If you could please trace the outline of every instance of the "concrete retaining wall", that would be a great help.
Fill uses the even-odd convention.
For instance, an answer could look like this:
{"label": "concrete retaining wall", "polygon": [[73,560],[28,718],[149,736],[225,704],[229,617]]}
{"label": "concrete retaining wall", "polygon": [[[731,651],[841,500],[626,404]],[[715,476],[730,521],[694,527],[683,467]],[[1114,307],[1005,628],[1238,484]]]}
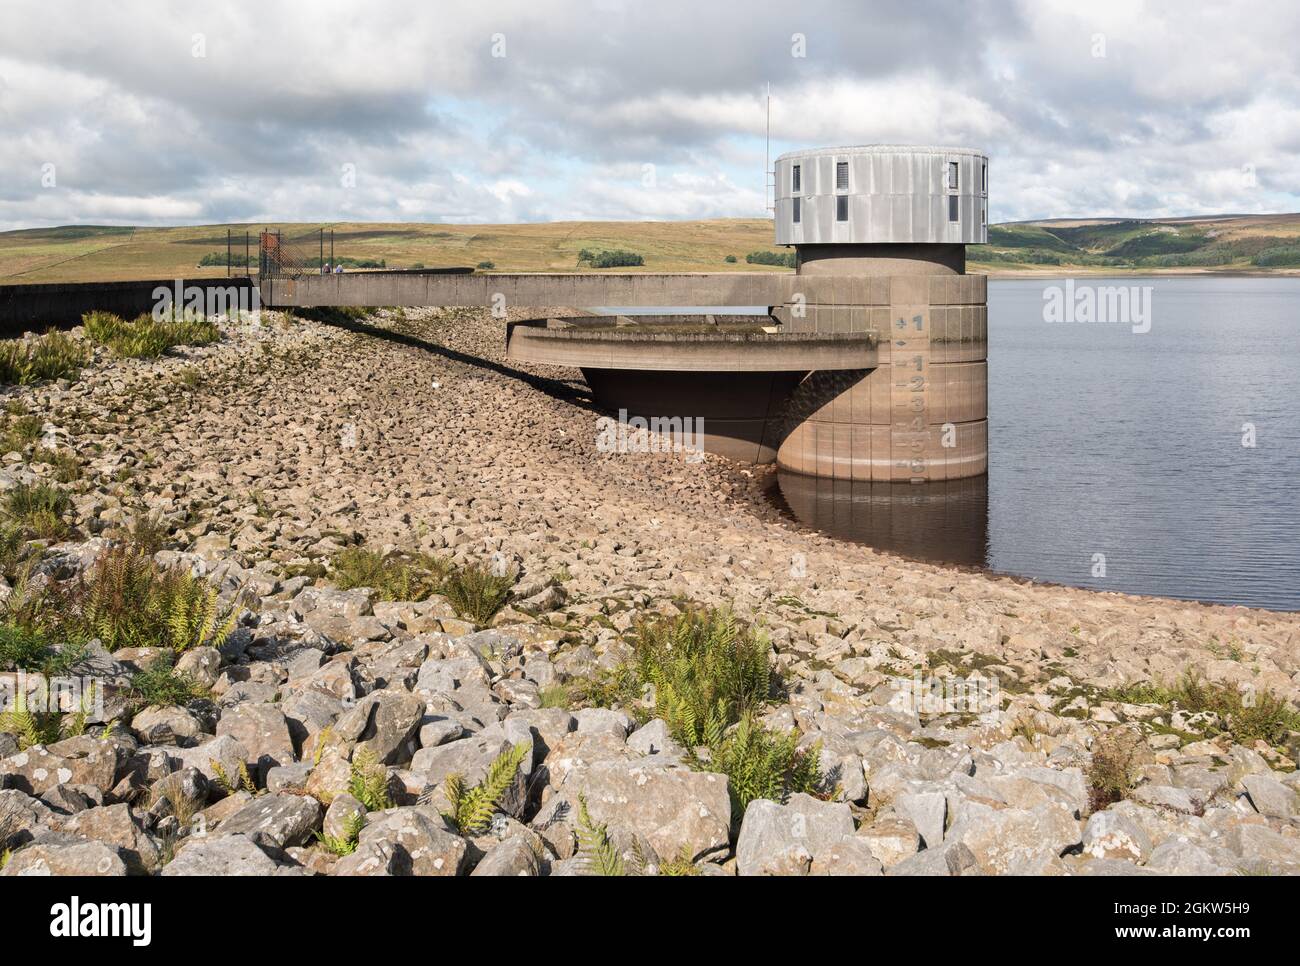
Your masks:
{"label": "concrete retaining wall", "polygon": [[[0,286],[0,336],[13,337],[28,331],[41,331],[47,328],[70,328],[79,324],[84,313],[94,310],[105,310],[128,318],[152,310],[158,298],[155,291],[161,287],[174,291],[177,279],[85,283],[55,283]],[[206,294],[213,290],[229,288],[233,304],[246,289],[245,300],[255,288],[254,282],[246,278],[180,279],[183,288],[199,287]]]}

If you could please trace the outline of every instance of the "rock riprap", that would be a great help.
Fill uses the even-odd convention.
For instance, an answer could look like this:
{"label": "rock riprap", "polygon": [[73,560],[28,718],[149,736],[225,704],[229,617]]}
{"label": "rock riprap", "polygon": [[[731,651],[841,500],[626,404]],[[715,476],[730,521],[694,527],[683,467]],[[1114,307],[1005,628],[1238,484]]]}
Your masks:
{"label": "rock riprap", "polygon": [[[45,483],[69,495],[62,530],[12,557],[0,597],[76,583],[112,544],[154,536],[152,562],[196,576],[234,618],[233,631],[166,653],[144,640],[111,651],[97,638],[61,670],[99,688],[95,712],[6,720],[0,739],[0,874],[318,875],[811,874],[1300,874],[1300,812],[1295,701],[1300,694],[1300,616],[1048,587],[910,562],[794,529],[759,500],[764,474],[711,457],[688,464],[678,453],[599,453],[594,413],[577,372],[559,380],[503,360],[501,323],[478,311],[405,310],[371,318],[391,338],[265,311],[258,324],[223,322],[224,340],[151,360],[114,360],[99,349],[79,380],[5,390],[10,422],[25,413],[56,427],[62,458],[10,432],[0,491]],[[691,603],[765,626],[777,688],[754,716],[766,735],[797,734],[798,754],[816,757],[817,788],[743,799],[722,741],[694,746],[653,686],[602,700],[600,687],[632,660],[640,621],[674,619]],[[484,604],[490,585],[403,596],[391,586],[338,589],[336,559],[358,545],[433,559],[441,567],[499,577],[507,599]],[[907,681],[984,682],[980,707],[915,707]],[[142,680],[172,658],[188,692],[142,704]],[[2,678],[14,693],[20,659],[5,651]]]}

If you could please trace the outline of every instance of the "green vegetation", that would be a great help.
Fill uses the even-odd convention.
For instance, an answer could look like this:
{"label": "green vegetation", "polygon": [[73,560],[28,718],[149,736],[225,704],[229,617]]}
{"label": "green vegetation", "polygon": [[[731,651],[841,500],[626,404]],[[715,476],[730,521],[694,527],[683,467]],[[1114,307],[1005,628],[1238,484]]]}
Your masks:
{"label": "green vegetation", "polygon": [[229,794],[242,790],[255,797],[260,793],[249,771],[246,762],[242,761],[238,762],[238,769],[239,781],[237,782],[227,773],[223,765],[215,759],[209,758],[209,765],[215,776],[217,784]]}
{"label": "green vegetation", "polygon": [[795,730],[782,734],[757,726],[750,713],[745,713],[732,730],[723,732],[716,717],[711,723],[705,743],[710,751],[706,761],[695,760],[700,770],[716,771],[727,775],[733,820],[738,824],[750,802],[762,798],[784,803],[792,793],[823,794],[825,779],[820,770],[820,742],[804,750],[797,749],[801,735]]}
{"label": "green vegetation", "polygon": [[128,322],[111,313],[95,311],[83,315],[83,324],[87,337],[94,343],[108,347],[116,356],[126,358],[157,358],[172,347],[180,345],[205,345],[220,340],[220,332],[214,323],[203,317],[176,311],[158,320],[152,314],[143,314]]}
{"label": "green vegetation", "polygon": [[241,252],[232,251],[228,254],[224,251],[205,253],[197,263],[199,267],[217,266],[222,267],[251,267],[258,265],[258,255],[252,251],[247,257]]}
{"label": "green vegetation", "polygon": [[365,587],[373,588],[379,599],[389,601],[417,601],[426,599],[440,589],[450,567],[438,558],[423,554],[395,552],[386,555],[359,546],[345,549],[333,558],[331,576],[335,586],[344,590]]}
{"label": "green vegetation", "polygon": [[470,835],[485,831],[502,800],[514,782],[518,769],[532,749],[530,742],[521,742],[502,752],[491,764],[484,779],[472,788],[467,789],[461,774],[450,774],[445,780],[443,788],[451,810],[443,814],[461,834]]}
{"label": "green vegetation", "polygon": [[484,626],[506,604],[514,579],[508,574],[497,574],[487,567],[475,564],[457,567],[435,556],[405,551],[395,551],[385,554],[359,546],[344,549],[331,560],[330,576],[336,586],[343,590],[369,586],[382,600],[421,601],[437,593],[445,596],[461,618]]}
{"label": "green vegetation", "polygon": [[1106,692],[1104,698],[1126,703],[1159,705],[1167,707],[1177,707],[1192,714],[1203,713],[1215,716],[1220,724],[1208,728],[1209,735],[1229,734],[1236,743],[1249,745],[1258,739],[1276,747],[1284,746],[1289,732],[1300,731],[1300,712],[1285,699],[1267,692],[1243,691],[1228,684],[1210,682],[1190,672],[1169,686],[1141,682]]}
{"label": "green vegetation", "polygon": [[633,267],[645,265],[643,256],[637,253],[621,249],[609,250],[592,250],[583,248],[579,253],[578,264],[586,263],[590,268],[599,269],[617,267]]}
{"label": "green vegetation", "polygon": [[129,688],[130,702],[133,708],[185,706],[208,696],[208,691],[189,675],[174,669],[175,653],[165,652],[152,659],[145,668],[132,675]]}
{"label": "green vegetation", "polygon": [[1127,797],[1139,779],[1139,769],[1143,760],[1143,742],[1140,735],[1130,729],[1117,729],[1099,735],[1094,742],[1091,757],[1085,774],[1089,787],[1091,811],[1099,811]]}
{"label": "green vegetation", "polygon": [[768,701],[773,683],[769,660],[770,645],[765,636],[738,622],[731,611],[691,610],[673,621],[656,621],[641,625],[634,647],[637,691],[646,685],[654,687],[656,715],[664,720],[674,738],[689,748],[705,743],[711,727],[726,728]]}
{"label": "green vegetation", "polygon": [[366,823],[365,816],[358,812],[350,816],[346,821],[341,835],[335,836],[319,831],[314,833],[321,846],[327,851],[337,856],[344,856],[352,854],[356,849],[359,842],[359,836]]}
{"label": "green vegetation", "polygon": [[750,252],[745,259],[748,264],[794,268],[796,264],[796,255],[793,251],[784,253],[763,250]]}
{"label": "green vegetation", "polygon": [[32,462],[52,466],[52,474],[56,482],[66,484],[74,482],[82,476],[82,465],[76,454],[70,450],[64,449],[52,449],[41,447],[36,449],[32,457]]}
{"label": "green vegetation", "polygon": [[36,671],[47,676],[64,676],[85,652],[85,641],[72,639],[65,631],[66,615],[70,608],[66,588],[56,583],[29,579],[40,556],[39,550],[30,552],[26,559],[20,558],[25,549],[14,556],[22,560],[21,564],[14,563],[14,586],[9,596],[0,607],[0,669]]}
{"label": "green vegetation", "polygon": [[[736,821],[750,801],[761,796],[783,801],[793,792],[824,794],[825,779],[819,769],[820,747],[798,750],[801,735],[796,729],[784,734],[761,726],[755,718],[781,684],[769,665],[770,644],[763,634],[737,620],[731,611],[690,609],[675,618],[658,618],[638,624],[634,634],[632,660],[617,669],[571,685],[572,696],[585,703],[623,706],[643,722],[652,715],[663,719],[673,737],[686,748],[689,764],[698,770],[726,773]],[[643,696],[653,693],[653,707],[647,708]]]}
{"label": "green vegetation", "polygon": [[388,776],[386,767],[379,762],[375,754],[367,749],[362,749],[353,753],[347,791],[369,811],[382,811],[394,806],[388,786]]}
{"label": "green vegetation", "polygon": [[17,577],[19,564],[27,557],[27,544],[25,536],[20,527],[12,524],[0,522],[0,576],[12,581]]}
{"label": "green vegetation", "polygon": [[60,623],[73,641],[97,638],[110,651],[125,647],[165,647],[177,652],[201,645],[220,646],[233,630],[236,616],[233,608],[223,608],[213,587],[187,570],[162,568],[144,548],[124,543],[112,546],[101,554],[87,576],[81,577],[71,595],[71,607]]}
{"label": "green vegetation", "polygon": [[[36,745],[47,745],[65,738],[75,737],[85,733],[88,717],[88,710],[93,704],[94,693],[88,693],[83,697],[82,706],[78,711],[64,714],[56,710],[33,710],[28,707],[26,694],[20,689],[15,694],[10,708],[0,715],[0,733],[12,734],[18,741],[21,750]],[[40,704],[48,708],[52,703],[47,690]]]}
{"label": "green vegetation", "polygon": [[66,519],[71,509],[71,499],[66,491],[46,483],[27,484],[20,483],[5,494],[3,506],[0,511],[7,522],[37,539],[56,540],[64,538],[72,531]]}
{"label": "green vegetation", "polygon": [[[1122,269],[1300,267],[1300,245],[1294,237],[1223,231],[1217,222],[1121,220],[1077,225],[1035,224],[994,225],[988,228],[988,244],[968,248],[968,259],[985,264],[1074,266]],[[1275,216],[1280,222],[1288,216]]]}
{"label": "green vegetation", "polygon": [[63,333],[50,331],[37,338],[0,340],[0,385],[28,385],[61,378],[76,379],[89,356],[83,346]]}
{"label": "green vegetation", "polygon": [[620,852],[609,839],[607,826],[594,821],[589,812],[585,795],[578,793],[578,823],[576,831],[578,843],[578,854],[588,875],[601,876],[626,876],[628,872]]}
{"label": "green vegetation", "polygon": [[461,617],[476,624],[485,625],[506,603],[514,580],[507,574],[496,574],[486,567],[479,565],[470,565],[452,570],[445,579],[441,590]]}
{"label": "green vegetation", "polygon": [[[607,825],[595,821],[590,814],[585,795],[578,793],[578,820],[576,835],[578,843],[577,856],[581,858],[584,874],[594,876],[641,876],[647,874],[647,863],[638,841],[634,839],[631,850],[631,861],[627,861],[609,836]],[[670,860],[661,860],[658,870],[659,876],[695,876],[699,873],[688,851],[684,846],[682,852]]]}
{"label": "green vegetation", "polygon": [[1251,263],[1258,267],[1300,267],[1300,245],[1286,245],[1267,248],[1255,255]]}
{"label": "green vegetation", "polygon": [[495,263],[490,260],[485,260],[477,263],[476,268],[479,270],[491,270],[495,268]]}
{"label": "green vegetation", "polygon": [[[574,222],[480,225],[366,223],[281,225],[285,238],[300,238],[326,226],[335,232],[336,262],[359,267],[383,264],[460,268],[491,260],[499,271],[572,272],[579,250],[637,252],[655,271],[771,271],[770,264],[726,260],[729,254],[772,249],[773,227],[769,218],[650,222]],[[1300,247],[1300,215],[1257,215],[1166,221],[1111,220],[1092,225],[1051,223],[990,225],[990,245],[970,249],[967,257],[995,271],[1053,270],[1042,258],[1055,255],[1062,266],[1156,270],[1189,266],[1267,270],[1288,267],[1287,256],[1269,255],[1256,263],[1251,260],[1268,247]],[[0,232],[0,276],[22,275],[22,282],[97,281],[127,278],[149,279],[225,275],[224,224],[167,228],[72,226]],[[1186,242],[1152,243],[1160,253],[1116,256],[1106,254],[1134,235],[1168,228],[1174,234],[1205,237],[1201,247],[1183,252]],[[308,244],[309,256],[318,263],[320,249]],[[195,269],[207,254],[210,264]],[[242,244],[233,261],[242,262]]]}

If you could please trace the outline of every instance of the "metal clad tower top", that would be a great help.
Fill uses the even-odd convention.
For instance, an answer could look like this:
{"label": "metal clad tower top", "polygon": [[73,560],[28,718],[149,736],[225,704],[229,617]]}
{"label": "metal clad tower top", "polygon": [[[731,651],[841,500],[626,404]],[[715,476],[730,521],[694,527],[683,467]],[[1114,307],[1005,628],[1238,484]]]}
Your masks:
{"label": "metal clad tower top", "polygon": [[981,244],[987,242],[988,156],[965,147],[873,145],[792,151],[782,155],[775,162],[775,217],[776,245],[857,244]]}

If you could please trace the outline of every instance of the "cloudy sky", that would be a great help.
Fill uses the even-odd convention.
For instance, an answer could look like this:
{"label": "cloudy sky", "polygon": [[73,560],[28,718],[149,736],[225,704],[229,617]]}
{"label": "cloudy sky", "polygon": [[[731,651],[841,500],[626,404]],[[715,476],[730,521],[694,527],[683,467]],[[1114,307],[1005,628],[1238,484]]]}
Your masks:
{"label": "cloudy sky", "polygon": [[76,223],[169,224],[322,220],[496,222],[572,219],[672,219],[765,215],[764,85],[772,85],[772,154],[796,147],[888,142],[956,144],[990,153],[991,221],[1104,214],[1141,216],[1300,210],[1300,5],[1232,2],[843,2],[740,0],[588,0],[355,2],[6,0],[0,14],[0,229]]}

